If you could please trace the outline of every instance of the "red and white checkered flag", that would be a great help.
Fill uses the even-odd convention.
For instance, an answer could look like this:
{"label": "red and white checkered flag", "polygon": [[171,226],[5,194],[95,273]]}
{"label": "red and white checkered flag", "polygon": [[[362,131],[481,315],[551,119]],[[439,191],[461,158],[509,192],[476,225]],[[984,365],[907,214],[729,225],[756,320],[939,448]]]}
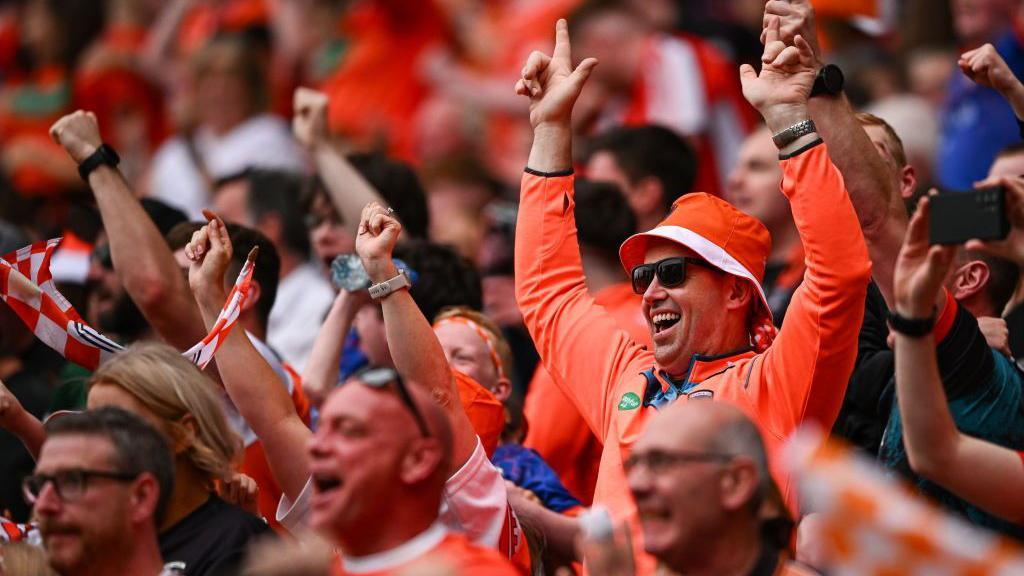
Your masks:
{"label": "red and white checkered flag", "polygon": [[[95,370],[113,354],[121,352],[124,348],[86,324],[70,303],[56,288],[49,269],[50,259],[61,240],[58,238],[24,247],[0,258],[0,296],[39,339],[69,360],[90,370]],[[243,267],[213,328],[203,340],[183,354],[202,369],[208,364],[236,321],[249,289],[252,277],[254,253],[250,253],[249,259]]]}

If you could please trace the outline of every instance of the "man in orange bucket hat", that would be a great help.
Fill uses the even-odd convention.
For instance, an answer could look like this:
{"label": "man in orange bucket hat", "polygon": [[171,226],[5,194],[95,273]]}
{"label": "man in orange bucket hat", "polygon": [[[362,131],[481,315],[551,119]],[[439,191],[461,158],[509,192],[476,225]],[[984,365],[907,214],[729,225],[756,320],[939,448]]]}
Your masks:
{"label": "man in orange bucket hat", "polygon": [[[604,445],[594,501],[607,507],[617,519],[631,522],[640,544],[644,526],[672,523],[671,511],[646,510],[638,515],[623,473],[623,461],[655,411],[675,401],[706,400],[731,402],[752,418],[765,440],[773,475],[792,509],[792,485],[772,457],[786,437],[802,422],[813,421],[829,429],[838,413],[857,354],[857,337],[871,268],[863,235],[842,179],[808,116],[807,103],[816,74],[811,47],[798,35],[789,47],[780,40],[777,24],[768,31],[761,73],[746,65],[740,71],[745,96],[762,114],[779,148],[783,178],[781,192],[788,198],[806,256],[807,272],[788,309],[785,324],[776,336],[760,285],[770,247],[769,233],[760,222],[710,194],[688,194],[676,202],[669,216],[654,229],[627,239],[619,254],[642,301],[642,310],[652,333],[653,352],[636,345],[588,295],[574,226],[571,117],[573,105],[597,61],[587,58],[573,69],[565,21],[558,24],[554,54],[532,53],[515,90],[529,99],[534,140],[523,181],[516,237],[516,294],[523,316],[544,365]],[[653,574],[654,558],[637,551],[637,574]],[[720,466],[718,462],[675,458],[673,466]]]}

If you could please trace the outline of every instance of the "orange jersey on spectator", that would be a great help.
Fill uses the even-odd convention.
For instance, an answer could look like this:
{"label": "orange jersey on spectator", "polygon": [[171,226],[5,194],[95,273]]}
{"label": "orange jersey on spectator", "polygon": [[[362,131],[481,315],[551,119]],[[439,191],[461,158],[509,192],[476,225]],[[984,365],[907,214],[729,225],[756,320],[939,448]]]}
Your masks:
{"label": "orange jersey on spectator", "polygon": [[429,570],[440,570],[446,574],[466,575],[511,576],[518,574],[509,563],[492,550],[473,545],[464,536],[446,531],[440,523],[435,523],[430,529],[397,547],[371,556],[356,558],[342,558],[333,571],[336,576],[391,576],[416,574]]}
{"label": "orange jersey on spectator", "polygon": [[[524,412],[528,425],[528,433],[524,445],[537,451],[558,474],[566,488],[587,506],[592,503],[603,446],[576,409],[569,409],[571,402],[557,386],[542,365],[538,366],[529,386],[524,408]],[[651,346],[650,332],[641,310],[641,296],[633,292],[631,282],[622,282],[608,287],[594,294],[594,300],[614,318],[617,325],[628,333],[633,340],[643,346]]]}
{"label": "orange jersey on spectator", "polygon": [[178,50],[185,56],[193,54],[220,31],[239,31],[252,27],[267,26],[270,14],[266,0],[227,0],[216,3],[201,3],[189,10],[184,17],[177,36]]}
{"label": "orange jersey on spectator", "polygon": [[[524,321],[551,376],[573,402],[604,446],[594,501],[607,507],[615,517],[633,523],[633,535],[643,540],[622,463],[660,403],[652,402],[674,390],[679,401],[725,401],[735,404],[752,418],[762,432],[773,476],[791,508],[795,508],[794,487],[776,457],[784,439],[803,422],[814,422],[828,430],[837,416],[857,354],[858,330],[862,321],[870,267],[865,241],[839,172],[831,162],[825,144],[820,144],[780,163],[783,170],[782,192],[787,196],[807,257],[807,272],[790,305],[786,321],[770,348],[759,354],[750,349],[716,357],[694,355],[684,381],[669,383],[658,367],[653,353],[636,344],[588,294],[575,232],[572,176],[525,173],[523,180],[516,236],[516,292]],[[656,565],[653,557],[638,554],[638,574],[652,574]]]}
{"label": "orange jersey on spectator", "polygon": [[350,48],[334,75],[321,87],[330,97],[328,112],[329,127],[334,132],[345,135],[368,147],[386,142],[388,153],[407,162],[413,160],[414,136],[412,117],[428,92],[420,78],[419,65],[420,56],[445,39],[445,23],[441,13],[432,0],[371,0],[354,5],[346,14],[345,29],[351,41]]}

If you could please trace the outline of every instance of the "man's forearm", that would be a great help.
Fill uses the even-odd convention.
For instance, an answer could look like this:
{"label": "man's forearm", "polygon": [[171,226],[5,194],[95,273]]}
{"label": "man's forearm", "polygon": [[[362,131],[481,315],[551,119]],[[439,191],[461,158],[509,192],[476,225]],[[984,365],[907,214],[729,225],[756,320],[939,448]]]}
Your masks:
{"label": "man's forearm", "polygon": [[113,265],[126,290],[152,327],[166,341],[179,348],[186,349],[204,336],[201,317],[188,289],[185,278],[160,232],[132,193],[120,172],[110,166],[101,166],[90,174],[89,183],[95,195],[105,230],[109,240]]}
{"label": "man's forearm", "polygon": [[[262,443],[273,476],[287,496],[294,501],[301,491],[309,475],[309,463],[305,445],[311,433],[300,420],[291,398],[275,372],[253,345],[246,332],[239,326],[234,326],[217,352],[216,366],[229,397],[243,418]],[[225,295],[220,287],[197,294],[206,325],[212,327],[216,321]]]}
{"label": "man's forearm", "polygon": [[302,377],[304,391],[319,405],[325,398],[328,392],[337,385],[345,342],[357,311],[353,302],[353,296],[343,291],[337,296],[327,317],[320,328],[305,366]]}
{"label": "man's forearm", "polygon": [[907,337],[897,333],[895,341],[895,374],[897,389],[897,399],[902,420],[904,440],[911,465],[920,475],[931,476],[954,454],[958,432],[949,410],[945,393],[942,388],[938,366],[935,355],[934,337],[930,335],[918,338]]}
{"label": "man's forearm", "polygon": [[454,432],[453,449],[453,471],[459,469],[471,456],[477,444],[477,436],[461,402],[460,396],[443,349],[430,324],[419,309],[412,297],[406,290],[400,290],[382,300],[382,307],[388,345],[396,368],[406,381],[422,387],[423,391],[440,403],[450,416]]}
{"label": "man's forearm", "polygon": [[546,174],[558,173],[572,170],[572,132],[570,126],[554,126],[540,125],[534,131],[534,138],[527,165],[529,169]]}
{"label": "man's forearm", "polygon": [[371,202],[378,202],[385,204],[377,190],[350,164],[336,144],[328,140],[317,144],[312,153],[316,165],[316,169],[327,190],[333,204],[338,211],[345,227],[351,234],[356,235],[362,209]]}
{"label": "man's forearm", "polygon": [[27,449],[34,459],[37,459],[42,446],[46,438],[46,434],[43,425],[37,418],[27,411],[22,411],[19,417],[7,427],[9,432],[17,437]]}
{"label": "man's forearm", "polygon": [[845,95],[834,97],[822,96],[809,99],[808,107],[819,133],[828,146],[830,157],[842,175],[865,236],[873,266],[873,276],[888,304],[892,305],[892,277],[895,260],[901,246],[907,223],[906,211],[900,194],[891,175],[891,171],[861,125]]}

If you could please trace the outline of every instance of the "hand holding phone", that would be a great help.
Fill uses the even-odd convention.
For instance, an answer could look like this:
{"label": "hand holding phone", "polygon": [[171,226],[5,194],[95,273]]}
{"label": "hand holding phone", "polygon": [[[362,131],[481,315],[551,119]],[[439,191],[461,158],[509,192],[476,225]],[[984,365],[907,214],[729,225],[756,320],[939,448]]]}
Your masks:
{"label": "hand holding phone", "polygon": [[1005,239],[1011,229],[1006,209],[1006,190],[1004,186],[995,186],[966,191],[943,190],[930,198],[930,209],[929,244],[958,245],[974,239],[983,241]]}

